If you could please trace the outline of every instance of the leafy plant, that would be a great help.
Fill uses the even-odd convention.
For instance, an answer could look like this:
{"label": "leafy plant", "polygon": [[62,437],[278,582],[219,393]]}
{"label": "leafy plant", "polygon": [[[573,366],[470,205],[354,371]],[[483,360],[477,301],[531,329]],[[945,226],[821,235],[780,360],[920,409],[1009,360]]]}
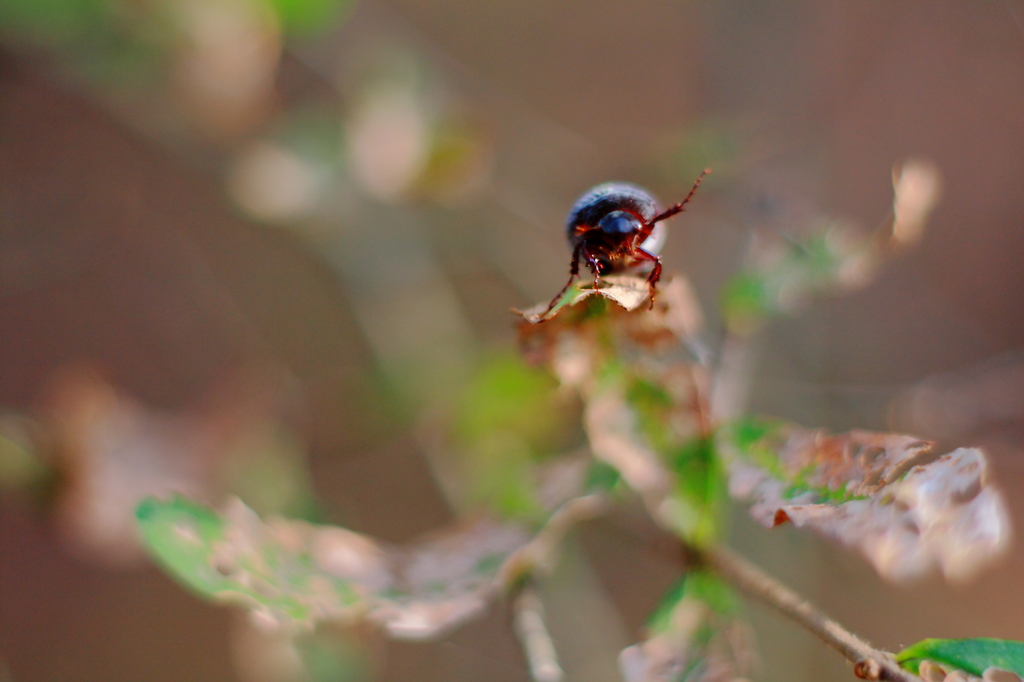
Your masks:
{"label": "leafy plant", "polygon": [[[217,511],[182,498],[143,501],[137,515],[149,552],[176,578],[202,597],[249,608],[266,623],[300,633],[322,623],[367,621],[394,638],[432,639],[480,614],[494,598],[511,600],[516,628],[536,681],[562,679],[535,585],[549,573],[562,540],[574,526],[634,501],[680,546],[681,577],[649,619],[647,638],[621,652],[620,665],[627,682],[730,680],[750,675],[753,656],[735,590],[760,598],[820,636],[854,663],[854,673],[866,679],[1023,679],[1024,644],[999,640],[925,640],[893,655],[870,646],[722,544],[727,498],[747,504],[753,517],[769,528],[789,521],[859,551],[886,578],[905,581],[936,570],[952,581],[972,577],[1003,552],[1009,541],[1008,515],[1003,500],[988,479],[984,452],[966,447],[937,457],[928,441],[905,435],[859,431],[838,434],[742,415],[732,361],[747,339],[774,315],[795,311],[812,295],[842,291],[863,284],[888,254],[915,241],[936,194],[937,177],[929,166],[909,163],[895,177],[895,219],[880,232],[863,238],[833,225],[805,240],[757,241],[748,266],[726,290],[722,313],[730,334],[714,362],[700,339],[699,310],[684,278],[666,280],[651,311],[645,278],[626,275],[602,277],[600,286],[575,283],[556,304],[523,312],[519,328],[524,358],[547,375],[503,359],[494,364],[468,389],[450,441],[463,458],[462,508],[489,511],[421,541],[399,547],[337,527],[278,518],[262,519],[236,499]],[[556,424],[573,413],[565,394],[575,394],[589,454],[558,454],[568,448]]]}

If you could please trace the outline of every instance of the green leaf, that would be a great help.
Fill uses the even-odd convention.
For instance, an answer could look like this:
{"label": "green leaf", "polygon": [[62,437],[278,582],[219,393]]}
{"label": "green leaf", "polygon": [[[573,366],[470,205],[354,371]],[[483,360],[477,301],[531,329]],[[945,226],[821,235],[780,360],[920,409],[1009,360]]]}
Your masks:
{"label": "green leaf", "polygon": [[962,670],[972,675],[981,676],[987,668],[992,667],[1008,670],[1024,677],[1024,642],[989,638],[973,638],[971,639],[926,639],[904,649],[896,654],[896,659],[903,668],[917,674],[921,663],[926,660],[934,662],[944,667]]}
{"label": "green leaf", "polygon": [[306,681],[311,682],[359,682],[369,678],[369,665],[364,648],[352,634],[347,633],[323,632],[319,630],[305,636],[296,637],[294,641],[295,649],[302,662]]}
{"label": "green leaf", "polygon": [[32,435],[33,429],[37,427],[29,420],[13,414],[0,415],[0,492],[11,491],[35,491],[42,492],[46,484],[55,478],[55,472],[49,468],[41,455]]}
{"label": "green leaf", "polygon": [[[164,502],[151,497],[144,500],[136,510],[145,546],[173,577],[200,596],[226,602],[239,603],[264,610],[283,622],[302,621],[311,623],[319,612],[342,617],[362,603],[353,581],[338,577],[323,569],[300,537],[289,538],[284,528],[273,529],[263,525],[253,512],[239,502],[225,518],[208,508],[181,497]],[[373,556],[375,548],[357,540],[346,547]],[[295,529],[313,528],[304,524]]]}
{"label": "green leaf", "polygon": [[747,418],[735,421],[727,427],[725,433],[741,451],[750,453],[753,448],[783,427],[783,423],[759,418]]}
{"label": "green leaf", "polygon": [[425,639],[437,636],[482,613],[502,586],[500,577],[511,556],[531,539],[521,526],[497,523],[484,519],[462,525],[401,548],[385,546],[368,537],[338,527],[274,518],[263,521],[236,497],[220,513],[179,496],[166,502],[149,497],[138,506],[137,515],[146,548],[168,573],[198,595],[213,601],[240,604],[283,626],[300,625],[306,630],[321,621],[349,624],[360,617],[380,626],[393,638]]}
{"label": "green leaf", "polygon": [[325,33],[347,16],[351,8],[354,4],[354,0],[270,0],[270,5],[280,21],[283,30],[289,34],[312,35]]}
{"label": "green leaf", "polygon": [[678,529],[688,541],[700,546],[706,546],[717,538],[727,491],[725,472],[718,455],[714,438],[695,438],[667,453],[669,468],[675,475],[676,483],[668,498],[666,506]]}
{"label": "green leaf", "polygon": [[518,357],[503,354],[489,359],[477,372],[459,397],[453,427],[456,450],[461,456],[461,479],[458,490],[472,507],[489,509],[505,518],[540,519],[544,510],[537,497],[541,473],[537,469],[572,445],[571,437],[578,437],[571,427],[570,417],[577,404],[567,399],[549,373],[528,366]]}
{"label": "green leaf", "polygon": [[672,587],[662,599],[655,611],[648,621],[647,628],[653,634],[665,633],[670,628],[672,612],[683,599],[695,599],[709,607],[713,613],[731,618],[739,614],[741,607],[741,602],[731,588],[713,573],[701,570],[689,572]]}
{"label": "green leaf", "polygon": [[243,434],[227,456],[225,470],[229,489],[260,515],[275,514],[312,521],[317,514],[312,482],[306,462],[306,452],[302,442],[295,433],[276,422],[260,422]]}
{"label": "green leaf", "polygon": [[754,326],[755,322],[770,315],[773,311],[772,301],[765,278],[758,273],[740,272],[727,281],[723,288],[720,299],[720,308],[723,316],[731,328]]}
{"label": "green leaf", "polygon": [[626,391],[626,401],[635,411],[641,431],[653,447],[661,452],[667,449],[674,438],[669,424],[669,415],[674,406],[674,402],[666,387],[645,378],[635,377],[629,382]]}
{"label": "green leaf", "polygon": [[622,479],[620,472],[608,463],[600,461],[594,461],[588,469],[586,475],[584,483],[584,489],[588,491],[602,492],[606,493],[612,491],[618,486]]}
{"label": "green leaf", "polygon": [[0,0],[0,24],[6,28],[40,34],[45,38],[68,38],[79,35],[89,29],[94,29],[106,21],[109,11],[100,0]]}
{"label": "green leaf", "polygon": [[565,401],[559,396],[557,382],[545,371],[529,367],[520,359],[511,355],[501,355],[491,359],[478,370],[461,396],[456,423],[456,435],[464,444],[472,444],[497,431],[513,432],[526,439],[533,447],[542,448],[558,436],[565,426],[567,413]]}
{"label": "green leaf", "polygon": [[487,438],[481,440],[468,449],[466,466],[469,476],[466,494],[467,501],[476,508],[485,508],[507,519],[537,519],[544,512],[537,498],[537,473],[532,461],[533,453],[516,432],[496,431]]}
{"label": "green leaf", "polygon": [[228,581],[213,565],[210,548],[212,544],[222,539],[224,534],[224,525],[219,516],[208,508],[177,496],[166,503],[150,496],[139,504],[136,513],[142,532],[144,543],[154,557],[158,559],[167,571],[184,585],[200,595],[211,595],[225,588]]}

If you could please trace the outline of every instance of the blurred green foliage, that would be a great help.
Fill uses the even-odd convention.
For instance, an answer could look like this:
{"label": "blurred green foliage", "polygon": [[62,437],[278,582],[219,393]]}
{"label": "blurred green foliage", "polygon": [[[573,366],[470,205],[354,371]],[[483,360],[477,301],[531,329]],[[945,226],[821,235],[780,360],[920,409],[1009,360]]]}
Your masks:
{"label": "blurred green foliage", "polygon": [[275,514],[311,521],[317,520],[317,510],[312,480],[306,462],[306,448],[298,436],[278,423],[264,423],[256,430],[244,436],[227,459],[228,467],[226,478],[229,489],[260,515]]}
{"label": "blurred green foliage", "polygon": [[[19,32],[27,32],[32,38],[51,43],[93,42],[116,33],[135,34],[140,38],[152,37],[156,27],[169,21],[173,2],[132,2],[128,0],[0,0],[0,26]],[[255,8],[264,7],[272,12],[285,35],[308,36],[325,32],[344,19],[354,6],[354,0],[243,0],[251,3]]]}
{"label": "blurred green foliage", "polygon": [[455,424],[455,436],[465,442],[476,442],[497,431],[513,431],[525,440],[533,451],[539,452],[552,449],[566,425],[567,405],[565,398],[559,395],[557,382],[548,372],[527,366],[518,356],[509,353],[496,356],[484,362],[463,391]]}
{"label": "blurred green foliage", "polygon": [[13,491],[40,491],[54,474],[40,457],[36,449],[18,427],[13,418],[0,418],[0,492]]}
{"label": "blurred green foliage", "polygon": [[728,495],[726,471],[712,437],[697,437],[668,452],[668,463],[676,478],[675,488],[670,495],[669,499],[672,516],[684,538],[697,547],[707,547],[718,539],[723,525]]}
{"label": "blurred green foliage", "polygon": [[359,596],[349,581],[335,577],[318,567],[310,554],[285,545],[271,534],[259,532],[260,528],[239,528],[211,509],[182,497],[176,497],[166,502],[150,497],[139,505],[136,512],[145,544],[151,554],[184,586],[204,597],[246,604],[292,621],[312,623],[326,609],[342,609],[360,604]]}
{"label": "blurred green foliage", "polygon": [[674,426],[673,413],[680,411],[680,406],[666,387],[646,378],[633,377],[626,390],[626,400],[637,416],[640,429],[648,442],[674,475],[675,485],[667,503],[673,521],[686,540],[698,546],[706,546],[718,538],[727,497],[726,473],[716,449],[716,443],[712,437],[700,436],[681,439]]}
{"label": "blurred green foliage", "polygon": [[651,634],[658,634],[668,631],[672,624],[672,612],[681,601],[688,599],[699,601],[709,607],[713,613],[731,618],[741,614],[742,603],[732,589],[714,574],[704,570],[695,569],[688,572],[667,591],[647,623],[647,628]]}
{"label": "blurred green foliage", "polygon": [[306,682],[354,682],[368,679],[368,664],[366,660],[366,653],[361,647],[359,642],[338,632],[319,630],[313,633],[298,636],[293,640],[304,669]]}
{"label": "blurred green foliage", "polygon": [[813,231],[804,238],[786,237],[771,239],[770,243],[754,245],[762,251],[755,254],[754,262],[744,267],[725,284],[720,297],[720,309],[731,332],[745,335],[756,331],[771,317],[794,311],[812,296],[828,292],[841,284],[851,265],[865,253],[860,245],[853,246],[839,228],[833,226]]}
{"label": "blurred green foliage", "polygon": [[529,367],[514,354],[501,354],[485,360],[459,396],[453,426],[453,434],[468,470],[468,495],[470,504],[484,506],[508,518],[540,519],[543,511],[538,495],[537,465],[564,451],[574,434],[571,428],[574,405],[563,392],[559,392],[557,382],[545,371]]}
{"label": "blurred green foliage", "polygon": [[354,0],[266,0],[276,15],[284,33],[301,37],[307,37],[325,33],[347,16],[355,4]]}

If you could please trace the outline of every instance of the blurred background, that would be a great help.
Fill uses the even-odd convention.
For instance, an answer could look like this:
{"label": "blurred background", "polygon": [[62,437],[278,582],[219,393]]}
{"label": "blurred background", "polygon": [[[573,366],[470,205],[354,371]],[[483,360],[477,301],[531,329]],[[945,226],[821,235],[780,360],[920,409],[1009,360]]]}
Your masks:
{"label": "blurred background", "polygon": [[[199,602],[147,563],[134,540],[131,512],[141,495],[179,491],[208,500],[233,491],[258,510],[340,524],[399,543],[451,520],[454,507],[439,482],[431,435],[474,384],[515,355],[514,308],[548,300],[566,281],[569,259],[562,228],[566,211],[587,187],[613,178],[641,183],[668,204],[682,198],[705,165],[715,169],[684,216],[672,222],[664,265],[691,278],[707,312],[709,342],[716,341],[718,292],[743,258],[751,232],[799,232],[832,220],[873,230],[892,210],[891,166],[911,156],[933,161],[943,174],[943,196],[918,249],[900,257],[869,287],[774,324],[761,338],[750,409],[812,426],[901,430],[940,441],[941,446],[984,445],[1019,527],[1024,510],[1024,1],[826,3],[685,2],[398,0],[0,0],[0,680],[280,680],[273,638],[247,627],[233,611]],[[735,512],[732,543],[876,645],[892,650],[926,637],[988,636],[1024,639],[1021,548],[972,586],[887,586],[858,557],[784,527],[768,533]],[[617,680],[616,652],[640,638],[643,622],[678,572],[671,562],[598,525],[582,530],[545,590],[554,635],[570,680]],[[499,607],[435,644],[388,643],[372,632],[342,632],[315,645],[310,680],[527,680],[526,665]],[[852,679],[840,657],[753,604],[765,680]]]}

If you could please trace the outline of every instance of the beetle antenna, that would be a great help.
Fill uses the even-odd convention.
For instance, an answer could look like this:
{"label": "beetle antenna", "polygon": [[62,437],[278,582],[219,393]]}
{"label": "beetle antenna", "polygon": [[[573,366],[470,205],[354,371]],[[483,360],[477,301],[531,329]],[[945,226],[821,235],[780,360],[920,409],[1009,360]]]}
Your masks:
{"label": "beetle antenna", "polygon": [[653,225],[656,223],[672,217],[677,214],[683,211],[687,203],[692,199],[700,185],[704,177],[712,172],[710,168],[705,168],[696,180],[688,195],[682,201],[667,209],[652,219],[648,224]]}

